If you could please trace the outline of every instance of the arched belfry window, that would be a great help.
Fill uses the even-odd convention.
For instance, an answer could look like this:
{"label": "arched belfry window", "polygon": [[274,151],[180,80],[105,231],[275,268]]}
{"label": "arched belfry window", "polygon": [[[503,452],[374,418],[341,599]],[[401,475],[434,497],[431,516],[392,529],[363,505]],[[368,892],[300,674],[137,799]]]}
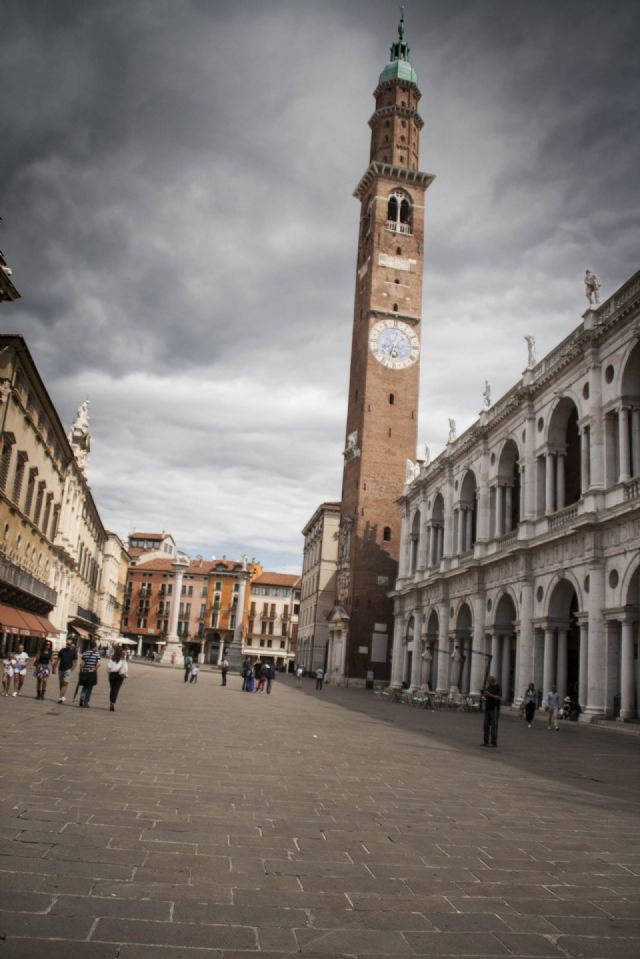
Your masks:
{"label": "arched belfry window", "polygon": [[387,223],[387,229],[393,232],[411,234],[411,206],[410,201],[407,195],[400,191],[395,191],[389,198],[388,204]]}

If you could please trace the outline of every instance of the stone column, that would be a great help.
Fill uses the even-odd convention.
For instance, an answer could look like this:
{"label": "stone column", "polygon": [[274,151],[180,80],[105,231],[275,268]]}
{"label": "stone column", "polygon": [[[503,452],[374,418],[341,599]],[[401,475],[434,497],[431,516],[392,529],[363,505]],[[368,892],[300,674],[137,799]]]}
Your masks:
{"label": "stone column", "polygon": [[604,429],[602,409],[602,394],[601,369],[596,348],[593,348],[590,359],[591,363],[589,374],[589,398],[587,402],[587,411],[589,415],[590,435],[590,488],[600,488],[604,487],[604,466],[605,462]]}
{"label": "stone column", "polygon": [[398,568],[398,578],[402,579],[408,576],[410,567],[409,554],[412,544],[412,540],[410,535],[409,512],[409,504],[406,500],[403,507],[401,521],[400,544]]}
{"label": "stone column", "polygon": [[541,629],[534,629],[534,669],[533,680],[537,691],[547,692],[544,689],[544,633]]}
{"label": "stone column", "polygon": [[443,491],[444,509],[443,549],[442,556],[446,559],[453,554],[455,547],[453,536],[454,531],[453,514],[453,480],[450,467],[447,472],[447,476],[445,486]]}
{"label": "stone column", "polygon": [[631,477],[630,464],[629,421],[629,412],[627,408],[621,407],[618,412],[619,446],[619,471],[618,482],[627,482]]}
{"label": "stone column", "polygon": [[512,531],[512,514],[513,506],[512,502],[513,494],[513,487],[510,485],[506,485],[504,495],[505,499],[504,508],[504,522],[503,526],[505,534]]}
{"label": "stone column", "polygon": [[567,629],[560,629],[558,632],[557,657],[557,686],[558,692],[561,698],[567,695],[567,675],[568,671],[567,662]]}
{"label": "stone column", "polygon": [[443,558],[444,554],[444,542],[445,536],[444,525],[437,526],[437,563],[439,564]]}
{"label": "stone column", "polygon": [[631,449],[632,457],[632,474],[635,478],[640,475],[640,409],[634,408],[631,413],[632,431],[632,445]]}
{"label": "stone column", "polygon": [[526,470],[525,466],[520,466],[520,480],[519,503],[519,514],[520,522],[522,522],[526,514],[526,498],[525,494],[526,486]]}
{"label": "stone column", "polygon": [[527,415],[525,439],[525,481],[524,511],[521,515],[521,519],[532,519],[537,516],[537,465],[535,453],[536,420],[532,402],[530,399]]}
{"label": "stone column", "polygon": [[419,570],[422,571],[427,567],[428,547],[428,523],[426,519],[426,504],[423,499],[420,513],[421,517],[419,538],[418,561],[417,565]]}
{"label": "stone column", "polygon": [[549,628],[545,629],[544,642],[543,689],[544,696],[555,683],[555,642],[554,631]]}
{"label": "stone column", "polygon": [[483,594],[478,594],[472,598],[473,614],[473,630],[470,677],[470,695],[481,695],[483,683],[487,660],[485,655],[484,642],[485,599]]}
{"label": "stone column", "polygon": [[474,511],[472,507],[467,510],[465,515],[466,523],[466,532],[465,536],[466,540],[466,549],[471,550],[473,546],[473,517]]}
{"label": "stone column", "polygon": [[533,584],[526,582],[522,584],[522,597],[520,615],[520,626],[518,634],[517,659],[517,667],[515,696],[516,700],[521,699],[529,683],[535,682],[534,669],[535,643],[533,621]]}
{"label": "stone column", "polygon": [[629,617],[625,617],[621,624],[621,699],[620,720],[627,720],[634,719],[636,715],[635,688],[634,649],[633,623]]}
{"label": "stone column", "polygon": [[485,483],[481,483],[478,494],[477,540],[484,541],[489,538],[490,530],[490,487]]}
{"label": "stone column", "polygon": [[449,643],[448,639],[449,629],[449,607],[447,602],[439,603],[438,610],[438,648],[437,671],[437,691],[446,693],[448,690],[449,668]]}
{"label": "stone column", "polygon": [[500,676],[501,661],[500,656],[500,638],[495,630],[491,633],[491,663],[490,674],[498,679]]}
{"label": "stone column", "polygon": [[590,430],[588,426],[580,432],[581,452],[581,493],[583,496],[590,486]]}
{"label": "stone column", "polygon": [[565,452],[558,452],[556,458],[556,497],[557,501],[556,506],[556,510],[562,510],[565,506]]}
{"label": "stone column", "polygon": [[418,611],[414,609],[414,633],[411,666],[410,689],[415,690],[421,686],[422,656],[422,645],[421,640],[417,633],[419,629],[419,620]]}
{"label": "stone column", "polygon": [[[231,670],[240,672],[242,664],[242,634],[245,600],[245,591],[246,581],[248,575],[245,571],[245,575],[241,574],[239,580],[239,590],[237,595],[236,618],[233,639],[230,645],[225,651],[229,666]],[[246,571],[246,557],[243,557],[243,566]]]}
{"label": "stone column", "polygon": [[504,487],[498,482],[496,486],[495,511],[495,536],[500,537],[504,531],[504,503],[503,499],[504,493]]}
{"label": "stone column", "polygon": [[605,587],[604,583],[605,577],[603,564],[599,562],[591,565],[589,571],[588,618],[588,638],[587,693],[585,712],[587,718],[602,718],[605,713],[605,637],[603,612]]}
{"label": "stone column", "polygon": [[505,705],[511,702],[510,691],[511,658],[512,650],[512,636],[510,634],[502,638],[502,652],[501,675],[501,683]]}
{"label": "stone column", "polygon": [[394,629],[392,653],[391,676],[390,686],[394,689],[400,689],[402,685],[403,653],[402,649],[404,633],[404,615],[397,610],[394,615]]}
{"label": "stone column", "polygon": [[456,551],[459,556],[464,552],[464,531],[465,527],[464,520],[464,513],[461,506],[454,514],[457,518],[457,546]]}
{"label": "stone column", "polygon": [[588,624],[585,622],[580,622],[579,670],[579,690],[578,695],[580,704],[584,709],[587,699],[588,660]]}
{"label": "stone column", "polygon": [[554,512],[554,454],[551,452],[547,452],[545,462],[545,515],[549,515]]}
{"label": "stone column", "polygon": [[178,557],[172,562],[172,570],[174,574],[174,589],[167,642],[164,659],[171,664],[171,658],[175,653],[175,665],[182,668],[182,642],[178,634],[179,610],[181,599],[182,585],[184,572],[190,563],[186,558]]}

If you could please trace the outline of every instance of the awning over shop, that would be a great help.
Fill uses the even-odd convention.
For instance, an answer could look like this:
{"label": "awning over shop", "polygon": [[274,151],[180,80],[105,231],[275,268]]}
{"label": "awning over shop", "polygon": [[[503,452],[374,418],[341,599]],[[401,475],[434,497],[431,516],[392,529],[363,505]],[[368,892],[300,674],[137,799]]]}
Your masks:
{"label": "awning over shop", "polygon": [[24,610],[20,610],[20,616],[25,621],[29,634],[35,636],[45,636],[47,631],[46,629],[35,614]]}
{"label": "awning over shop", "polygon": [[29,629],[26,623],[22,618],[19,611],[15,608],[0,603],[0,628],[5,632],[24,636],[29,635]]}
{"label": "awning over shop", "polygon": [[73,632],[79,636],[83,639],[90,640],[94,637],[86,630],[81,627],[74,625],[69,626],[69,631]]}
{"label": "awning over shop", "polygon": [[47,617],[39,614],[34,614],[36,619],[40,622],[45,631],[50,634],[58,635],[60,632]]}

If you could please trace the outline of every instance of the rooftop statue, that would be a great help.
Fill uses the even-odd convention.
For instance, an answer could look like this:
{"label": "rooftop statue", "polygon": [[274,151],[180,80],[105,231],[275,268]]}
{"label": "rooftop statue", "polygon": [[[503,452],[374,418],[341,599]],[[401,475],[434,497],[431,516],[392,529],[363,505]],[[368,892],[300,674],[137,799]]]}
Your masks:
{"label": "rooftop statue", "polygon": [[590,305],[598,305],[600,302],[599,291],[602,285],[599,277],[587,269],[585,272],[585,280],[584,278],[586,296]]}
{"label": "rooftop statue", "polygon": [[535,337],[532,335],[525,335],[525,339],[527,343],[528,353],[527,365],[527,369],[533,368],[536,364],[536,346]]}

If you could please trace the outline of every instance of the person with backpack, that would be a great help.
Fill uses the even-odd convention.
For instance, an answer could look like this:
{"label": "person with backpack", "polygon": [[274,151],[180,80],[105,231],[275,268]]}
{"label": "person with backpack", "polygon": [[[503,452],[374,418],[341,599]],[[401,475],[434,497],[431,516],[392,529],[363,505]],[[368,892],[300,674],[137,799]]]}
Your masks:
{"label": "person with backpack", "polygon": [[189,681],[193,664],[193,657],[188,653],[184,655],[184,663],[183,661],[184,669],[184,682],[186,683]]}

